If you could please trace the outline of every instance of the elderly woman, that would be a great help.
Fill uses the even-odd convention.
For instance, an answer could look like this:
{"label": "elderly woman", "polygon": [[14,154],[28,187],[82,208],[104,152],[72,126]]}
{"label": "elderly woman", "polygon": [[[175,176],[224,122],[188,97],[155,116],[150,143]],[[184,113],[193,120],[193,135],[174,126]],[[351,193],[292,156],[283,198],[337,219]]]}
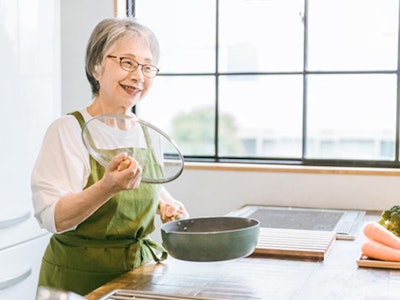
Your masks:
{"label": "elderly woman", "polygon": [[[76,292],[83,295],[116,277],[153,259],[158,261],[166,258],[166,251],[147,236],[154,230],[154,218],[160,206],[164,208],[166,203],[176,208],[177,212],[184,217],[189,216],[182,204],[174,199],[162,186],[140,182],[143,170],[136,160],[124,153],[115,156],[105,168],[90,156],[81,139],[82,126],[93,117],[104,114],[132,114],[132,107],[144,98],[148,92],[158,71],[159,49],[157,39],[149,29],[133,19],[105,19],[95,27],[88,42],[86,56],[86,73],[92,89],[93,101],[89,106],[62,117],[52,123],[47,131],[39,154],[33,170],[31,182],[35,215],[40,225],[53,233],[48,246],[43,257],[38,285]],[[161,220],[165,222],[173,219],[174,214],[161,214]],[[129,166],[121,169],[121,163]]]}

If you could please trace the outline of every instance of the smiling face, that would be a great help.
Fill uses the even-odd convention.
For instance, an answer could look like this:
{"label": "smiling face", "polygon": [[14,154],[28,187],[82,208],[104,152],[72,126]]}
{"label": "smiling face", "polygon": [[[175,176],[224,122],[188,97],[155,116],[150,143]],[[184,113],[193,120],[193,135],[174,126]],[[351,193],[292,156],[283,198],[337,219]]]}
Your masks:
{"label": "smiling face", "polygon": [[105,56],[102,64],[93,75],[99,83],[100,88],[97,96],[92,105],[88,108],[89,112],[92,116],[100,114],[111,113],[116,113],[125,114],[130,112],[131,108],[139,102],[148,92],[153,82],[153,78],[145,77],[142,72],[142,66],[139,66],[134,72],[129,72],[122,69],[120,65],[120,57],[124,57],[133,59],[141,64],[154,64],[153,60],[153,56],[148,45],[145,40],[137,36],[127,38],[123,38],[117,41]]}

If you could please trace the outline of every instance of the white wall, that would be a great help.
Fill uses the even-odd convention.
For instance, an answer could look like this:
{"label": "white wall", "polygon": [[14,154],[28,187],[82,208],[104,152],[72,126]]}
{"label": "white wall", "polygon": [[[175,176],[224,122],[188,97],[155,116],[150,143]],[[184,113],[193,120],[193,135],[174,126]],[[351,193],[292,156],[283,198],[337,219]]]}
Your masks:
{"label": "white wall", "polygon": [[68,113],[90,104],[92,100],[90,86],[86,78],[84,61],[87,42],[92,30],[97,23],[104,18],[113,17],[114,11],[114,0],[61,0],[61,36],[62,58],[62,114]]}
{"label": "white wall", "polygon": [[379,211],[396,204],[400,204],[400,176],[359,175],[327,174],[249,172],[225,171],[184,170],[183,174],[175,181],[167,184],[168,190],[177,198],[185,203],[193,216],[216,215],[221,215],[237,209],[244,205],[251,204],[300,207],[375,210]]}

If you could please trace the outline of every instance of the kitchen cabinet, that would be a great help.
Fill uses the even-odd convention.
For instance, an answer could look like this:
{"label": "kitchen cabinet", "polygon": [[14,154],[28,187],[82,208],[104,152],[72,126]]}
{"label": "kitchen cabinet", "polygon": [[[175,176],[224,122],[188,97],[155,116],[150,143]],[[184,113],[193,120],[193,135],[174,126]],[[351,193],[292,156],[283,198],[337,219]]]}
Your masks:
{"label": "kitchen cabinet", "polygon": [[[1,268],[0,275],[0,300],[11,299],[22,299],[31,300],[35,299],[38,276],[40,268],[41,258],[49,240],[50,234],[44,233],[37,236],[33,236],[31,240],[26,240],[21,243],[10,246],[0,251],[0,264]],[[31,225],[31,220],[26,221],[28,227]],[[20,229],[21,229],[26,226],[21,226]]]}

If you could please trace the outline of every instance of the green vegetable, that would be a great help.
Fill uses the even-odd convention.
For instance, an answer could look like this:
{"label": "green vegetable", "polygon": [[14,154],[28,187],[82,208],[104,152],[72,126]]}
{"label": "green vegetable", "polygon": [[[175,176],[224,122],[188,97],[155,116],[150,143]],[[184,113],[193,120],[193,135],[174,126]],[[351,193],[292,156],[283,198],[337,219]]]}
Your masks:
{"label": "green vegetable", "polygon": [[400,205],[396,205],[389,209],[390,210],[385,210],[382,212],[380,220],[377,222],[380,224],[390,231],[394,233],[395,235],[400,237]]}

